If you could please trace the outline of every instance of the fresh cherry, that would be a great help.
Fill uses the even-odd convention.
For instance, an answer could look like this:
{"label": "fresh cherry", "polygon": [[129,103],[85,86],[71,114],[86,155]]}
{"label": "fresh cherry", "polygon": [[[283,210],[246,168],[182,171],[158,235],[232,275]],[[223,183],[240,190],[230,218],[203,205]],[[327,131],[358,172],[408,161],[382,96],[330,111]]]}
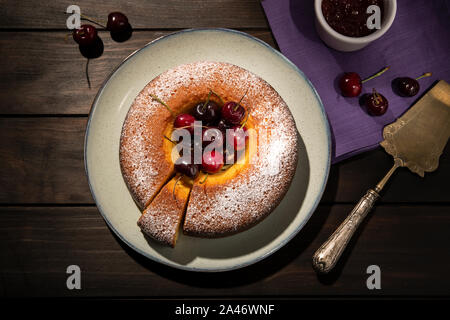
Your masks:
{"label": "fresh cherry", "polygon": [[194,108],[193,112],[193,116],[197,119],[202,121],[204,125],[209,125],[214,124],[218,122],[220,118],[220,106],[216,103],[213,101],[208,101],[206,104],[203,102],[197,104]]}
{"label": "fresh cherry", "polygon": [[223,166],[224,162],[223,154],[215,150],[211,150],[213,151],[203,153],[202,162],[201,166],[202,170],[208,173],[215,173],[219,171]]}
{"label": "fresh cherry", "polygon": [[108,15],[107,28],[110,32],[111,36],[114,40],[118,42],[122,42],[128,40],[131,36],[132,32],[132,28],[127,18],[123,13],[119,12],[113,12]]}
{"label": "fresh cherry", "polygon": [[231,129],[231,130],[227,131],[229,132],[229,136],[226,138],[230,137],[233,141],[234,148],[237,152],[238,151],[245,149],[246,143],[248,140],[247,128],[245,127],[236,126]]}
{"label": "fresh cherry", "polygon": [[177,128],[183,128],[187,129],[192,135],[194,132],[194,122],[196,121],[195,117],[189,114],[181,114],[177,116],[174,121],[174,127]]}
{"label": "fresh cherry", "polygon": [[224,142],[224,135],[222,131],[217,128],[213,127],[212,127],[203,131],[202,137],[203,147],[205,147],[211,144],[212,143],[214,143],[214,147],[217,148],[220,146],[223,146]]}
{"label": "fresh cherry", "polygon": [[362,88],[362,84],[381,75],[389,69],[389,67],[386,67],[379,72],[368,78],[363,80],[361,78],[357,73],[353,72],[347,72],[340,78],[339,83],[339,87],[343,96],[348,97],[355,97],[361,94]]}
{"label": "fresh cherry", "polygon": [[237,104],[236,102],[231,101],[226,103],[225,103],[223,107],[222,108],[222,117],[225,121],[227,123],[231,125],[239,125],[242,121],[245,115],[245,110],[242,106]]}
{"label": "fresh cherry", "polygon": [[227,129],[231,128],[229,127],[231,126],[227,124],[225,120],[222,119],[218,122],[217,127],[218,129],[225,133]]}
{"label": "fresh cherry", "polygon": [[365,101],[365,104],[369,113],[376,116],[380,116],[384,114],[387,111],[388,107],[388,100],[374,89],[372,94],[367,94]]}
{"label": "fresh cherry", "polygon": [[184,175],[194,179],[198,176],[199,172],[199,166],[193,163],[193,161],[184,159],[185,158],[181,157],[176,160],[176,161],[174,166],[176,171]]}
{"label": "fresh cherry", "polygon": [[111,31],[116,32],[120,31],[122,27],[125,23],[128,23],[128,18],[123,13],[119,12],[113,12],[108,15],[108,19],[106,27],[107,27],[107,30]]}
{"label": "fresh cherry", "polygon": [[421,76],[415,79],[408,77],[402,77],[395,79],[395,84],[397,91],[398,94],[405,97],[412,97],[416,95],[419,91],[420,90],[420,86],[418,80],[424,77],[428,77],[432,75],[431,73],[426,73]]}
{"label": "fresh cherry", "polygon": [[94,59],[100,57],[103,53],[104,49],[104,45],[103,42],[100,37],[97,36],[93,43],[92,44],[87,46],[81,45],[79,45],[79,50],[82,55],[88,59]]}
{"label": "fresh cherry", "polygon": [[414,96],[419,92],[420,86],[417,80],[407,77],[397,78],[397,87],[398,91],[401,96],[410,97]]}
{"label": "fresh cherry", "polygon": [[339,82],[339,87],[343,96],[350,97],[354,97],[358,96],[361,92],[362,88],[362,84],[360,76],[357,73],[353,72],[347,72],[342,76]]}
{"label": "fresh cherry", "polygon": [[87,47],[95,43],[96,40],[98,36],[97,29],[93,26],[89,24],[85,24],[80,26],[80,28],[73,31],[73,37],[74,41],[78,43],[81,46]]}

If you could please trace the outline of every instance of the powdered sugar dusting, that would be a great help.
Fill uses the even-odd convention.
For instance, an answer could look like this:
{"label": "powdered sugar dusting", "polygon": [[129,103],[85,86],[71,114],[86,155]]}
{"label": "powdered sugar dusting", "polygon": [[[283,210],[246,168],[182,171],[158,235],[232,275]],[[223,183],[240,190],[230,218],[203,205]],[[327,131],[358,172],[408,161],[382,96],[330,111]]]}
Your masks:
{"label": "powdered sugar dusting", "polygon": [[246,168],[235,177],[222,184],[207,186],[194,185],[185,218],[184,231],[189,234],[211,237],[221,236],[238,232],[250,227],[261,220],[275,208],[281,200],[288,188],[294,174],[297,162],[297,133],[294,120],[286,104],[273,88],[257,76],[239,68],[233,72],[240,73],[238,88],[250,88],[242,104],[249,110],[253,120],[256,124],[255,128],[258,134],[257,151]]}
{"label": "powdered sugar dusting", "polygon": [[[193,185],[185,219],[184,229],[187,233],[205,236],[219,236],[237,232],[254,225],[274,209],[286,192],[295,171],[297,160],[297,133],[294,121],[286,104],[274,89],[266,82],[254,74],[234,65],[218,62],[198,62],[190,64],[182,65],[167,71],[155,78],[141,91],[130,109],[123,127],[120,152],[122,172],[132,194],[142,207],[156,194],[173,170],[172,164],[166,160],[162,146],[164,130],[169,122],[174,121],[169,112],[159,103],[153,100],[150,95],[154,94],[167,103],[173,110],[175,114],[185,111],[187,106],[205,99],[211,88],[226,101],[238,101],[247,92],[241,103],[250,113],[259,137],[261,132],[270,132],[268,139],[258,139],[257,152],[246,167],[236,176],[218,185]],[[155,226],[155,230],[167,224],[165,220],[159,220],[160,227]],[[148,224],[158,224],[156,220]]]}
{"label": "powdered sugar dusting", "polygon": [[161,191],[155,198],[151,204],[144,210],[143,214],[138,221],[138,224],[144,233],[145,233],[158,241],[171,246],[175,245],[180,223],[184,215],[185,207],[187,199],[188,193],[182,191],[178,192],[181,188],[185,188],[180,180],[180,184],[177,184],[175,193],[173,195],[172,193],[175,183],[172,179]]}

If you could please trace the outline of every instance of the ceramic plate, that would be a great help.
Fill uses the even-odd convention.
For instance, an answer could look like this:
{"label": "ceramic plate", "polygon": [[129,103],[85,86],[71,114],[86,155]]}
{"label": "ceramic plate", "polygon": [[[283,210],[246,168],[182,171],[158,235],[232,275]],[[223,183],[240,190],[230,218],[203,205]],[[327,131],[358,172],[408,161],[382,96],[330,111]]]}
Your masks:
{"label": "ceramic plate", "polygon": [[[100,88],[92,107],[87,127],[85,143],[85,166],[92,194],[100,211],[108,225],[127,245],[148,258],[173,267],[195,271],[222,271],[240,268],[254,263],[268,256],[284,245],[300,231],[317,206],[326,184],[330,165],[330,132],[324,110],[316,91],[302,72],[281,54],[265,43],[245,33],[226,29],[197,29],[180,31],[158,39],[133,53],[121,63]],[[136,223],[141,213],[135,204],[122,177],[119,162],[119,142],[123,121],[134,99],[146,84],[162,72],[182,64],[205,60],[231,63],[251,71],[272,85],[288,105],[295,119],[299,134],[299,158],[297,170],[289,191],[275,211],[253,228],[235,235],[218,239],[206,239],[184,236],[182,232],[174,249],[166,247],[145,238]]]}

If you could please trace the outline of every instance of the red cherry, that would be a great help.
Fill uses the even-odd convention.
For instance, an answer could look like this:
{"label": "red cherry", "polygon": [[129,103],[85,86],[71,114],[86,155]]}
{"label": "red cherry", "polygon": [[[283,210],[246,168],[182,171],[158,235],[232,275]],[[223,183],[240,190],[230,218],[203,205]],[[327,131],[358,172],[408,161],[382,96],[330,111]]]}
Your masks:
{"label": "red cherry", "polygon": [[391,68],[389,67],[385,67],[380,71],[366,79],[362,80],[358,74],[354,72],[348,72],[344,73],[339,82],[339,85],[342,95],[348,97],[354,97],[358,96],[361,92],[362,88],[362,84],[377,77],[378,77]]}
{"label": "red cherry", "polygon": [[211,150],[213,151],[203,153],[202,162],[201,166],[202,170],[208,173],[215,173],[219,171],[223,166],[224,162],[223,161],[223,154],[215,150]]}
{"label": "red cherry", "polygon": [[176,171],[182,174],[194,179],[198,176],[199,172],[199,166],[193,163],[193,161],[184,159],[185,158],[179,157],[175,163],[174,167]]}
{"label": "red cherry", "polygon": [[365,102],[367,108],[370,114],[377,116],[383,115],[387,110],[388,108],[388,100],[382,95],[375,91],[375,89],[374,89],[372,94],[368,94],[366,97]]}
{"label": "red cherry", "polygon": [[240,105],[239,105],[235,102],[231,101],[224,104],[222,108],[222,117],[228,124],[235,125],[239,125],[243,119],[245,115],[245,109]]}
{"label": "red cherry", "polygon": [[87,24],[85,24],[80,26],[80,28],[73,31],[73,37],[74,41],[78,43],[81,46],[89,46],[93,44],[96,40],[97,38],[97,30],[94,26]]}
{"label": "red cherry", "polygon": [[123,13],[117,12],[113,12],[108,15],[107,30],[109,30],[112,38],[118,42],[123,42],[127,40],[131,37],[133,31],[131,26],[127,18]]}
{"label": "red cherry", "polygon": [[225,133],[227,131],[225,130],[230,128],[230,126],[225,122],[226,121],[222,119],[218,122],[217,127],[217,128]]}
{"label": "red cherry", "polygon": [[219,121],[220,117],[220,109],[221,109],[219,105],[213,101],[208,101],[205,106],[204,102],[199,103],[194,107],[193,114],[198,120],[202,121],[204,125],[214,125]]}
{"label": "red cherry", "polygon": [[194,131],[194,123],[196,119],[192,115],[188,114],[181,114],[177,116],[174,121],[174,127],[177,128],[184,128],[188,130],[192,135]]}
{"label": "red cherry", "polygon": [[347,72],[342,76],[339,82],[339,85],[342,95],[348,97],[354,97],[358,96],[361,92],[362,88],[362,84],[360,76],[357,73],[353,72]]}
{"label": "red cherry", "polygon": [[107,27],[107,30],[114,32],[121,32],[124,25],[128,24],[128,18],[123,13],[119,12],[113,12],[108,15]]}
{"label": "red cherry", "polygon": [[232,138],[234,142],[234,148],[237,152],[238,151],[245,149],[246,143],[248,140],[247,128],[245,127],[241,128],[240,126],[235,126],[229,131],[231,135],[230,138]]}

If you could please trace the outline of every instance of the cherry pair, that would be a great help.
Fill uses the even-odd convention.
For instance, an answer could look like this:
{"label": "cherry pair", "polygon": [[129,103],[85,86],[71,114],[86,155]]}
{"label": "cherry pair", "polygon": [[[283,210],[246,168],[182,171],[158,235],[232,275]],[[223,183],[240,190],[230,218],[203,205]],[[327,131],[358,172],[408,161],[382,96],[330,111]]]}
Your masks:
{"label": "cherry pair", "polygon": [[[118,12],[113,12],[108,15],[108,19],[106,27],[107,30],[110,31],[111,36],[114,40],[118,42],[122,42],[126,40],[130,37],[132,32],[132,28],[129,22],[127,17],[122,13]],[[83,24],[77,29],[73,31],[73,39],[81,46],[86,47],[94,45],[98,39],[98,35],[97,28],[92,25],[88,24]]]}

